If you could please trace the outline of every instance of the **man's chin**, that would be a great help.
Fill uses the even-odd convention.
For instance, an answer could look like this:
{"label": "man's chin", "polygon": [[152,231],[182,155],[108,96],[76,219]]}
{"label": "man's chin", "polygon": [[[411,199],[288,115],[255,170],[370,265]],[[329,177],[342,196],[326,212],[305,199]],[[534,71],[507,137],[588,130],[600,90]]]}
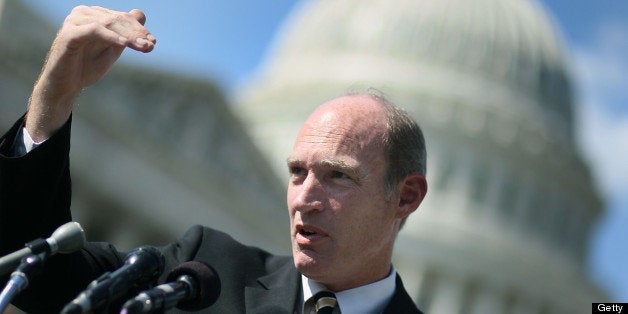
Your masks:
{"label": "man's chin", "polygon": [[324,261],[320,257],[316,256],[310,252],[304,251],[306,252],[300,252],[294,255],[294,264],[297,270],[309,278],[316,280],[317,274],[321,273],[325,273]]}

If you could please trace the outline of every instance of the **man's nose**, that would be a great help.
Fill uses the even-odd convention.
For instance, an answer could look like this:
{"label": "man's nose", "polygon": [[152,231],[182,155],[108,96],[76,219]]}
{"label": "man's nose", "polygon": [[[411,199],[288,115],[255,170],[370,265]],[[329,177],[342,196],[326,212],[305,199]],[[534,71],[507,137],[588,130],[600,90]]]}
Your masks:
{"label": "man's nose", "polygon": [[324,187],[314,174],[309,174],[301,184],[297,186],[293,186],[293,188],[297,189],[297,194],[292,204],[295,210],[305,213],[315,211],[321,211],[324,207]]}

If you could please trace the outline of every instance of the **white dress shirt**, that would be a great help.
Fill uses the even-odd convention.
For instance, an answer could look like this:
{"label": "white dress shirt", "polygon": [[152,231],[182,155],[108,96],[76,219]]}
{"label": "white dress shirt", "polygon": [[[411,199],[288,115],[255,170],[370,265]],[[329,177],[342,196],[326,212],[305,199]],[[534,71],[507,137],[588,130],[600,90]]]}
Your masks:
{"label": "white dress shirt", "polygon": [[[395,291],[396,283],[396,270],[391,265],[391,271],[387,277],[379,281],[366,285],[338,292],[334,292],[340,309],[342,314],[357,314],[382,313],[393,296]],[[302,275],[302,290],[303,294],[302,305],[302,314],[308,314],[315,313],[313,309],[309,308],[305,309],[305,302],[313,295],[322,290],[328,290],[325,286],[312,280]]]}
{"label": "white dress shirt", "polygon": [[37,142],[34,141],[29,133],[25,127],[18,131],[17,138],[22,140],[16,140],[14,144],[13,151],[15,157],[23,156],[39,145],[45,141]]}

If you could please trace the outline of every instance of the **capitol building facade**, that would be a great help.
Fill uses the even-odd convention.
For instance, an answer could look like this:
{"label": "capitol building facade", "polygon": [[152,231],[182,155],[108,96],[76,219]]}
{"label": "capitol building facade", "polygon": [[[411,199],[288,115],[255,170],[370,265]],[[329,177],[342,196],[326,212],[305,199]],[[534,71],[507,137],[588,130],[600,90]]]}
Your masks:
{"label": "capitol building facade", "polygon": [[[128,65],[117,66],[102,82],[85,92],[74,115],[72,157],[75,218],[83,224],[91,240],[107,240],[123,248],[168,242],[193,224],[204,224],[231,233],[237,240],[278,253],[289,254],[288,217],[285,207],[286,158],[302,122],[318,104],[351,91],[375,87],[418,120],[425,133],[428,153],[428,194],[423,204],[408,220],[396,243],[394,264],[411,296],[426,313],[442,314],[485,313],[589,313],[592,302],[604,302],[607,297],[587,278],[586,261],[591,228],[603,212],[603,204],[574,140],[574,105],[569,61],[561,35],[542,6],[534,0],[342,0],[312,0],[300,2],[279,33],[265,63],[231,103],[213,83]],[[11,44],[0,46],[0,125],[5,130],[19,115],[55,31],[17,2],[4,1],[0,21],[0,40]],[[146,124],[135,123],[139,114],[145,115]]]}

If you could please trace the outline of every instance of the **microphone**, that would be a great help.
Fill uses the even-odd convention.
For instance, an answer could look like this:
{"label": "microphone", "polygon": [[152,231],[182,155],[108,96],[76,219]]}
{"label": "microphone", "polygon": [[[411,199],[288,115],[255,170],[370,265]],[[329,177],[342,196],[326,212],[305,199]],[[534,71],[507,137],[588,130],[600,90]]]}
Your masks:
{"label": "microphone", "polygon": [[221,288],[221,282],[215,270],[210,266],[204,263],[196,261],[189,261],[179,265],[171,271],[167,278],[169,282],[158,286],[150,290],[144,291],[139,294],[134,298],[127,301],[122,307],[121,314],[162,312],[175,306],[179,309],[187,311],[195,311],[203,309],[210,306],[216,302],[220,294]]}
{"label": "microphone", "polygon": [[49,256],[58,253],[71,253],[80,249],[85,245],[85,238],[84,231],[78,222],[68,222],[57,228],[50,237],[44,240],[40,238],[30,242],[26,243],[26,247],[15,252],[4,256],[0,258],[0,275],[6,274],[15,269],[23,258],[31,254],[35,255],[42,254]]}
{"label": "microphone", "polygon": [[165,259],[161,252],[157,248],[150,246],[142,246],[128,253],[126,257],[124,265],[113,272],[106,272],[98,278],[90,283],[86,289],[82,292],[72,301],[65,306],[61,313],[88,313],[97,312],[105,309],[110,303],[115,301],[126,294],[132,288],[136,289],[151,282],[155,279],[163,272]]}
{"label": "microphone", "polygon": [[0,313],[4,313],[5,310],[16,295],[27,287],[32,277],[37,275],[42,272],[44,261],[43,263],[43,258],[38,255],[29,255],[24,257],[17,269],[12,273],[9,280],[0,294]]}

